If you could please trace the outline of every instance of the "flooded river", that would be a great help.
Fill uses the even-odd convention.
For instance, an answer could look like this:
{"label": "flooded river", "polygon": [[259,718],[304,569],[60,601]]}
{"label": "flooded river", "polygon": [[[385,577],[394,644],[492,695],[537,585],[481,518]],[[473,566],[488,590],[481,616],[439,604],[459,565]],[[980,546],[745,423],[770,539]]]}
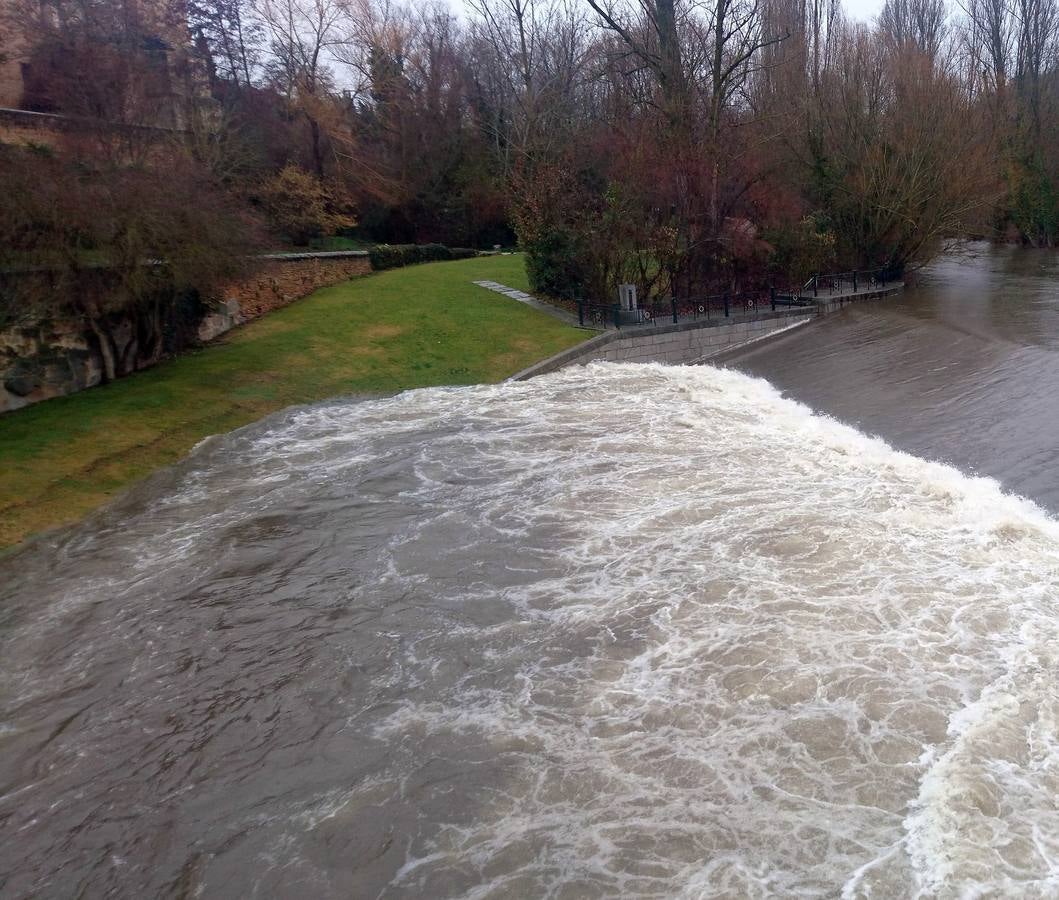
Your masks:
{"label": "flooded river", "polygon": [[1000,247],[978,242],[940,260],[918,275],[915,288],[880,302],[855,305],[801,333],[733,363],[742,370],[766,378],[789,395],[872,434],[880,434],[897,447],[928,458],[946,460],[966,472],[993,476],[1009,488],[1059,513],[1059,254],[1053,251]]}
{"label": "flooded river", "polygon": [[[763,380],[730,368],[593,365],[510,385],[415,391],[385,400],[339,401],[289,411],[204,445],[91,520],[0,561],[0,895],[7,897],[765,897],[1054,896],[1059,888],[1059,527],[1040,507],[1059,507],[1054,408],[1059,376],[1059,296],[1040,267],[1001,253],[935,266],[909,296],[851,310],[762,349],[738,364],[861,430],[817,414]],[[862,432],[880,432],[908,454]]]}

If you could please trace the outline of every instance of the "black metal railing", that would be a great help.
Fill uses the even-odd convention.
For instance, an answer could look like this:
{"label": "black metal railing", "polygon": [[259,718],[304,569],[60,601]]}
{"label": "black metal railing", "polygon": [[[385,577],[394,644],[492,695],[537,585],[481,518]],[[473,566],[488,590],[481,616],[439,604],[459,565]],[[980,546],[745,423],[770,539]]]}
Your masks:
{"label": "black metal railing", "polygon": [[703,319],[707,320],[754,315],[771,307],[768,291],[751,291],[682,297],[672,297],[666,300],[645,304],[640,310],[645,319],[661,323],[668,320],[675,323],[680,321]]}
{"label": "black metal railing", "polygon": [[770,289],[687,297],[674,297],[645,304],[634,310],[623,310],[616,304],[597,304],[582,300],[561,304],[577,315],[579,324],[583,327],[607,328],[654,324],[678,323],[683,321],[712,320],[722,321],[726,319],[755,317],[765,312],[774,312],[782,307],[791,305]]}
{"label": "black metal railing", "polygon": [[887,284],[899,280],[899,272],[887,266],[873,269],[829,274],[816,274],[808,280],[797,294],[803,297],[811,296],[814,298],[854,294],[883,287]]}
{"label": "black metal railing", "polygon": [[685,321],[757,317],[765,313],[815,306],[817,299],[841,299],[863,292],[880,288],[899,279],[899,274],[892,269],[878,268],[838,273],[813,275],[803,286],[784,289],[773,288],[686,297],[672,297],[647,303],[634,310],[624,310],[617,304],[603,304],[582,300],[558,301],[559,305],[575,315],[582,327],[606,329],[649,324],[677,323]]}

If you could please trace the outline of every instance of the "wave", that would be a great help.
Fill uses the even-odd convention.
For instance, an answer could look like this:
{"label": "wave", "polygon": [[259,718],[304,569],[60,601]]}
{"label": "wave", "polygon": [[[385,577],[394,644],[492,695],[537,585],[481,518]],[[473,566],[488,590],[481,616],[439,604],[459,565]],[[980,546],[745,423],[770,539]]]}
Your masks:
{"label": "wave", "polygon": [[[21,803],[39,812],[85,783],[85,759],[103,753],[126,777],[121,790],[142,801],[170,771],[151,761],[177,745],[200,780],[169,785],[186,805],[139,821],[140,830],[195,820],[203,886],[250,882],[259,893],[358,888],[382,893],[685,896],[1055,894],[1059,840],[1055,600],[1059,576],[1059,525],[1029,501],[1005,494],[997,483],[908,455],[783,397],[766,382],[717,368],[595,364],[516,384],[413,391],[385,400],[304,407],[203,445],[190,459],[86,525],[7,563],[6,600],[22,611],[3,642],[9,748],[31,732],[29,708],[59,710],[71,678],[97,692],[92,710],[45,748],[70,766],[63,785],[27,781]],[[8,820],[29,867],[73,866],[66,853],[95,839],[65,832],[57,816]],[[118,723],[134,719],[160,735],[174,718],[182,726],[156,747],[122,739]],[[201,697],[222,697],[262,730],[217,715]],[[254,778],[227,733],[255,745]],[[77,624],[77,651],[66,658],[51,652]],[[102,777],[77,803],[97,801],[113,783]],[[188,863],[178,856],[154,861],[159,872]],[[225,843],[253,822],[253,842]],[[133,830],[124,837],[123,859],[139,846]],[[211,808],[206,827],[192,813]]]}

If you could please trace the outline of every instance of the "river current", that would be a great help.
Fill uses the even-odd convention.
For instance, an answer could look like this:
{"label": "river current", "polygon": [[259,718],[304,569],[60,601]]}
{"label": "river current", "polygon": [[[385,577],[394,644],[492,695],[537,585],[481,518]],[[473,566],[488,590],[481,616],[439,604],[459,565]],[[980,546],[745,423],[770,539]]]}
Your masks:
{"label": "river current", "polygon": [[781,342],[769,344],[733,363],[744,371],[765,377],[785,393],[864,431],[885,436],[893,445],[926,458],[949,461],[963,471],[994,476],[1008,489],[1033,499],[1059,514],[1059,253],[973,242],[941,258],[919,274],[910,290],[880,302],[856,304]]}
{"label": "river current", "polygon": [[[289,411],[201,445],[181,464],[153,477],[107,509],[0,562],[0,895],[7,897],[858,897],[1055,896],[1059,888],[1059,525],[1034,503],[1006,492],[999,482],[905,453],[786,397],[766,381],[732,369],[594,364],[516,384],[416,391],[381,400],[337,401]],[[811,366],[810,331],[825,339],[844,313],[745,361],[747,366]],[[854,311],[853,334],[865,318],[904,315],[905,301]]]}

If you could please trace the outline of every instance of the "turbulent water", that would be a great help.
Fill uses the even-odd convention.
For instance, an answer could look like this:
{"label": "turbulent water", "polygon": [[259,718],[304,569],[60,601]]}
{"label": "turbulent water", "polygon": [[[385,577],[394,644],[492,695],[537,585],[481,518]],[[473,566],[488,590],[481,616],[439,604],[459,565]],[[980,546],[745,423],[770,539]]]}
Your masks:
{"label": "turbulent water", "polygon": [[0,562],[0,892],[5,896],[483,897],[1054,896],[1059,890],[1059,524],[992,482],[901,453],[783,397],[765,381],[716,368],[594,365],[511,385],[414,391],[389,399],[300,408],[203,445],[187,460],[80,527]]}
{"label": "turbulent water", "polygon": [[1059,514],[1059,255],[1054,251],[972,244],[963,245],[961,252],[944,256],[918,275],[914,288],[878,303],[858,303],[737,361],[742,370],[762,376],[795,397],[865,431],[885,435],[896,447],[926,458],[948,460],[962,470],[998,477],[1005,486]]}

